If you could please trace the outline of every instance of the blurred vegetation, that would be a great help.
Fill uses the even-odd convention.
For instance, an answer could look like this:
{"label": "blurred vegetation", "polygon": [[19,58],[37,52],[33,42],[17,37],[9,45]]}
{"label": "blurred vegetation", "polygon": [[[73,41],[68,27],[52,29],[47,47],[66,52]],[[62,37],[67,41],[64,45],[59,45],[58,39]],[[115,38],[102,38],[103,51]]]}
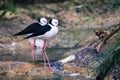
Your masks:
{"label": "blurred vegetation", "polygon": [[90,14],[91,16],[91,12],[93,14],[94,12],[97,16],[97,14],[105,14],[103,13],[110,10],[114,10],[114,9],[119,7],[120,5],[120,0],[110,0],[112,1],[108,0],[0,0],[0,18],[4,17],[4,15],[8,12],[14,13],[18,5],[22,7],[22,6],[26,6],[27,8],[26,4],[32,4],[30,5],[36,4],[40,4],[45,3],[43,4],[54,3],[58,3],[66,1],[69,2],[69,5],[61,6],[61,5],[59,6],[63,8],[64,7],[68,8],[67,7],[69,8],[70,6],[74,6],[74,9],[75,7],[77,13],[83,12],[84,15],[84,13],[86,14]]}
{"label": "blurred vegetation", "polygon": [[98,74],[96,78],[96,80],[104,80],[104,79],[112,69],[114,66],[120,63],[120,34],[117,34],[116,36],[116,40],[117,42],[105,53],[103,57],[102,57],[104,61],[103,62],[99,67],[98,65],[98,68],[96,70]]}
{"label": "blurred vegetation", "polygon": [[15,6],[13,2],[13,0],[1,0],[0,3],[0,18],[1,18],[9,11],[14,12],[15,10]]}

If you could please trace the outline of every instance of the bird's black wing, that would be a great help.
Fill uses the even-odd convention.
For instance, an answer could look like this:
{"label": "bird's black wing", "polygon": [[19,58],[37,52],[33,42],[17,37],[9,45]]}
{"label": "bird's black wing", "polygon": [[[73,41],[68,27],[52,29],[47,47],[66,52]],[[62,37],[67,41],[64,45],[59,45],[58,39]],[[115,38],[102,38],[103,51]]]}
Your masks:
{"label": "bird's black wing", "polygon": [[25,37],[25,39],[32,37],[33,37],[45,34],[46,32],[50,31],[51,27],[48,25],[44,25],[46,26],[40,27],[42,28],[38,30],[33,33],[32,35]]}
{"label": "bird's black wing", "polygon": [[42,28],[40,27],[44,27],[42,26],[38,23],[34,23],[28,26],[28,27],[21,31],[13,35],[14,36],[24,35],[27,34],[33,33],[37,30]]}

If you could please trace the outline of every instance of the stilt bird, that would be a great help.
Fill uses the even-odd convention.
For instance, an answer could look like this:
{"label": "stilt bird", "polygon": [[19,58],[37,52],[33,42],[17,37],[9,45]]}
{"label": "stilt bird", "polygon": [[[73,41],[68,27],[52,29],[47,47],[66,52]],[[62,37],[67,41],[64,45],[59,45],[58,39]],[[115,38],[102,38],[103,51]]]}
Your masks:
{"label": "stilt bird", "polygon": [[[51,70],[52,69],[50,64],[49,59],[46,53],[46,39],[50,38],[58,33],[58,26],[57,28],[58,24],[58,20],[56,19],[51,19],[47,25],[41,26],[41,24],[39,23],[34,23],[28,26],[27,28],[20,32],[13,35],[13,36],[17,36],[21,35],[30,34],[24,38],[26,39],[30,38],[37,39],[35,38],[44,40],[44,43],[42,51],[43,53],[44,58],[44,62],[45,68],[47,65],[46,64],[46,60],[48,62],[48,66]],[[45,22],[44,20],[43,22]],[[34,42],[35,44],[35,41]]]}

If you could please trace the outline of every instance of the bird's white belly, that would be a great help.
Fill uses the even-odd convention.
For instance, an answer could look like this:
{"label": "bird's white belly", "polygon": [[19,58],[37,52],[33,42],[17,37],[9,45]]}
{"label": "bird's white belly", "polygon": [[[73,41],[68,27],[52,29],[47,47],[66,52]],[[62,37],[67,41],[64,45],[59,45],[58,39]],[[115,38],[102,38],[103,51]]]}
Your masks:
{"label": "bird's white belly", "polygon": [[57,34],[58,33],[58,29],[59,28],[55,27],[53,28],[49,31],[44,34],[45,35],[38,36],[38,38],[45,39],[49,38]]}

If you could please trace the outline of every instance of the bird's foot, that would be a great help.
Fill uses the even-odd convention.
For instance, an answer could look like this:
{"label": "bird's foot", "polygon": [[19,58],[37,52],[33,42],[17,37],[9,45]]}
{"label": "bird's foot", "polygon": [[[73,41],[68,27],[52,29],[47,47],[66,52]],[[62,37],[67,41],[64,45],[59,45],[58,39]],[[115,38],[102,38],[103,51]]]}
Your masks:
{"label": "bird's foot", "polygon": [[55,69],[50,66],[44,66],[43,69],[51,71],[55,71]]}
{"label": "bird's foot", "polygon": [[51,63],[47,63],[47,66],[50,71],[55,71],[55,69],[49,64]]}
{"label": "bird's foot", "polygon": [[48,68],[46,66],[42,66],[44,67],[42,68],[46,70]]}
{"label": "bird's foot", "polygon": [[50,72],[51,71],[55,71],[55,69],[50,66],[49,67]]}
{"label": "bird's foot", "polygon": [[42,68],[47,69],[47,66],[45,61],[44,63],[44,67]]}

